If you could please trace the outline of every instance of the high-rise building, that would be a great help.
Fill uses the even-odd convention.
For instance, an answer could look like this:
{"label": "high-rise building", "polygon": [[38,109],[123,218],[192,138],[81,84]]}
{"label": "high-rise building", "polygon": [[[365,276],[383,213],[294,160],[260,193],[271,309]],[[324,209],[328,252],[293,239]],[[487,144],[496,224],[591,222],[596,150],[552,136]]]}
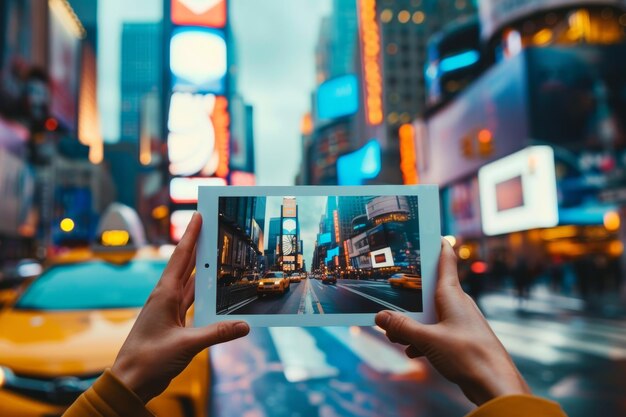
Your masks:
{"label": "high-rise building", "polygon": [[160,97],[163,84],[162,78],[163,66],[162,26],[160,22],[148,23],[124,23],[122,30],[121,77],[121,121],[120,140],[125,141],[138,142],[140,135],[140,111],[143,98],[151,93],[156,93]]}
{"label": "high-rise building", "polygon": [[353,236],[353,230],[352,223],[355,218],[366,213],[365,207],[368,197],[358,196],[338,196],[338,213],[340,233],[341,239],[345,241]]}
{"label": "high-rise building", "polygon": [[426,90],[424,75],[424,67],[427,61],[427,41],[432,35],[440,30],[448,23],[455,20],[475,15],[477,11],[473,1],[469,0],[445,0],[437,1],[415,0],[378,0],[376,4],[380,33],[382,72],[384,121],[386,128],[384,133],[387,137],[386,162],[383,166],[383,175],[387,182],[402,182],[401,171],[397,168],[400,164],[400,152],[399,129],[401,125],[410,123],[425,110]]}
{"label": "high-rise building", "polygon": [[281,217],[275,217],[270,219],[269,224],[267,247],[265,248],[266,266],[269,269],[277,264],[277,250],[278,239],[280,239],[281,231]]}

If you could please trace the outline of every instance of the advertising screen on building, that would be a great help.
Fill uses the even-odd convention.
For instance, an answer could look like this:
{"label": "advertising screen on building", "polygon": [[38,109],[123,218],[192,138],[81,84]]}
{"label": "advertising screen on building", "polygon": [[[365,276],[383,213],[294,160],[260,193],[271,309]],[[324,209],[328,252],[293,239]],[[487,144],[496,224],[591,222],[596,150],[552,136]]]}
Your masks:
{"label": "advertising screen on building", "polygon": [[229,155],[229,134],[228,125],[229,121],[226,98],[209,94],[196,94],[176,92],[172,95],[170,106],[168,122],[169,133],[168,140],[168,149],[170,164],[169,170],[172,175],[183,176],[217,176],[225,178],[229,171],[228,163]]}
{"label": "advertising screen on building", "polygon": [[71,11],[61,2],[55,2],[55,6],[51,8],[49,15],[49,70],[51,90],[51,101],[50,112],[62,126],[73,131],[77,128],[77,109],[79,78],[75,75],[78,74],[80,55],[80,42],[82,27],[78,27],[76,23],[71,17]]}
{"label": "advertising screen on building", "polygon": [[203,26],[217,28],[222,28],[226,25],[227,17],[227,0],[171,0],[171,19],[173,24],[185,26]]}
{"label": "advertising screen on building", "polygon": [[185,91],[199,93],[205,93],[224,94],[226,87],[227,61],[227,47],[224,33],[216,29],[189,27],[182,27],[173,29],[170,45],[170,68],[172,76],[172,86],[174,91]]}
{"label": "advertising screen on building", "polygon": [[357,112],[359,107],[358,82],[355,75],[346,75],[326,81],[319,86],[317,94],[317,102],[318,118],[322,120],[327,120],[345,116],[351,115]]}
{"label": "advertising screen on building", "polygon": [[489,236],[531,229],[556,226],[559,220],[554,155],[553,149],[548,146],[533,146],[487,165],[479,170],[479,182],[482,220],[484,233]]}
{"label": "advertising screen on building", "polygon": [[523,180],[521,174],[510,179],[500,182],[495,185],[496,201],[497,211],[501,212],[512,209],[523,207],[524,205]]}

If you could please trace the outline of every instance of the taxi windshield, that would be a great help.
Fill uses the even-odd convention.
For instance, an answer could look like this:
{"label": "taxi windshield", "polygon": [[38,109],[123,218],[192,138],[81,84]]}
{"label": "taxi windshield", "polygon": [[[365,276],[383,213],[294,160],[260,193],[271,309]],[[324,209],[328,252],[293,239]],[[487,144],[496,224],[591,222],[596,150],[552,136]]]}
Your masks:
{"label": "taxi windshield", "polygon": [[136,260],[120,265],[99,261],[55,266],[51,268],[32,283],[15,305],[15,309],[36,310],[76,310],[130,308],[141,307],[158,281],[166,265],[166,261],[142,260]]}

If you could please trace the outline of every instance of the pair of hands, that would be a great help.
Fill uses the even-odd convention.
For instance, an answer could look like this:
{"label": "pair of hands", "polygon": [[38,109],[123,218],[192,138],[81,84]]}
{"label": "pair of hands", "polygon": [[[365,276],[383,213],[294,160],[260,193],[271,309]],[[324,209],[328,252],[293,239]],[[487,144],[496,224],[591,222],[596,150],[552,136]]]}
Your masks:
{"label": "pair of hands", "polygon": [[[386,311],[376,314],[376,324],[385,330],[390,341],[406,345],[406,354],[412,358],[425,356],[444,377],[459,385],[467,397],[477,405],[501,395],[530,393],[528,387],[505,350],[472,300],[460,287],[457,271],[456,256],[447,241],[443,240],[435,299],[439,322],[433,325],[421,324],[399,313]],[[210,346],[239,338],[248,334],[249,326],[243,321],[224,322],[200,328],[185,327],[185,316],[194,299],[196,244],[202,221],[201,216],[196,212],[171,258],[160,280],[147,301],[117,357],[110,371],[146,403],[165,390],[173,378],[180,374],[197,354]]]}

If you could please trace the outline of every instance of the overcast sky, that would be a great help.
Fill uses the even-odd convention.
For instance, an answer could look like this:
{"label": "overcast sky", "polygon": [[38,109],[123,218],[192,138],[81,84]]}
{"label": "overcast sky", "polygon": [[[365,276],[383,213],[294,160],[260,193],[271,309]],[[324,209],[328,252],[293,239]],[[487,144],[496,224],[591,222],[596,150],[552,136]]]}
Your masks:
{"label": "overcast sky", "polygon": [[[327,197],[304,197],[300,196],[295,199],[298,206],[298,214],[300,226],[300,238],[304,243],[304,249],[303,254],[308,272],[311,270],[311,264],[315,242],[319,228],[319,223],[321,216],[324,212],[326,205]],[[266,201],[266,215],[264,232],[265,236],[265,248],[268,248],[270,218],[275,217],[280,217],[280,209],[283,197],[268,197]]]}
{"label": "overcast sky", "polygon": [[[318,35],[321,17],[331,12],[330,0],[230,0],[230,16],[237,48],[239,75],[239,90],[247,102],[254,106],[254,118],[256,165],[259,185],[292,185],[301,159],[300,121],[303,114],[310,109],[310,94],[315,84],[315,59],[314,50]],[[107,0],[99,2],[99,100],[102,118],[103,133],[106,140],[111,141],[119,138],[120,122],[120,46],[122,22],[155,21],[162,19],[162,0]]]}

